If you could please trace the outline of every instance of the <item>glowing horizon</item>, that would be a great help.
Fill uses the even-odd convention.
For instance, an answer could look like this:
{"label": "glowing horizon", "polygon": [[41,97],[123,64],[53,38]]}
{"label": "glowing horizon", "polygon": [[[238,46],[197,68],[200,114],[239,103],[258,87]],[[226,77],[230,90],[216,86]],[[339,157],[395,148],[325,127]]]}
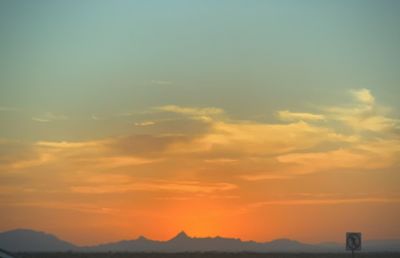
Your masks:
{"label": "glowing horizon", "polygon": [[400,158],[399,50],[400,40],[398,11],[400,3],[364,1],[321,3],[317,1],[233,1],[209,2],[159,1],[137,2],[79,1],[57,2],[43,0],[35,2],[4,2],[0,4],[0,31],[5,39],[0,48],[0,117],[0,231],[23,228],[45,231],[77,244],[91,244],[145,236],[152,239],[167,240],[182,230],[192,237],[221,236],[261,242],[281,238],[288,238],[306,242],[341,241],[346,231],[361,231],[367,239],[400,238],[400,189]]}

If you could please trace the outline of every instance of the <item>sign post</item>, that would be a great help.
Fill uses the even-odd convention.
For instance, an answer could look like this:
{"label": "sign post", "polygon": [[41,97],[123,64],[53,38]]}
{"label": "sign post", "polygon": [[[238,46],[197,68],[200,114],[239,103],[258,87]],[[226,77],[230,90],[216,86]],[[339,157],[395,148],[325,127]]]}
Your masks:
{"label": "sign post", "polygon": [[346,235],[346,250],[351,251],[352,253],[352,258],[354,258],[354,251],[360,251],[361,249],[361,233],[359,232],[347,232]]}

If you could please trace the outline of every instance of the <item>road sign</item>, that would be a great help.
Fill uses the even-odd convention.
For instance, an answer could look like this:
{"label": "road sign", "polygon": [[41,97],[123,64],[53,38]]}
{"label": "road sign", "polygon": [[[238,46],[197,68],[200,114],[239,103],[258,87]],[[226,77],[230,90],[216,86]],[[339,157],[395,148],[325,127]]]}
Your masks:
{"label": "road sign", "polygon": [[346,235],[346,250],[354,252],[354,251],[358,251],[361,250],[361,233],[359,232],[347,232]]}

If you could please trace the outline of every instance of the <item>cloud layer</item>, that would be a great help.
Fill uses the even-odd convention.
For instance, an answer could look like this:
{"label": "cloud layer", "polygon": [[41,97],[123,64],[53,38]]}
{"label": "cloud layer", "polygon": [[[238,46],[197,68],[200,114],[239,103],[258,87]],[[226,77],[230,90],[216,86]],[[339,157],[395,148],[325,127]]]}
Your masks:
{"label": "cloud layer", "polygon": [[[10,211],[6,216],[22,216],[19,209],[33,209],[68,210],[105,216],[115,216],[123,221],[128,219],[125,214],[136,215],[141,223],[155,218],[164,220],[158,209],[164,210],[166,216],[173,216],[185,220],[177,212],[183,204],[199,208],[219,206],[217,218],[223,219],[232,216],[252,216],[258,210],[276,211],[288,206],[343,205],[399,205],[398,195],[393,197],[394,188],[389,186],[399,178],[393,174],[399,168],[400,140],[398,132],[399,120],[390,116],[389,109],[378,104],[369,89],[350,90],[353,101],[346,105],[320,108],[310,112],[283,110],[276,113],[279,120],[274,122],[253,121],[232,119],[226,111],[215,107],[185,107],[174,105],[154,107],[143,113],[140,120],[132,122],[132,130],[146,128],[151,131],[134,132],[130,134],[83,141],[62,141],[46,140],[31,142],[0,140],[0,178],[3,183],[0,189],[1,207]],[[366,175],[358,179],[360,184],[353,189],[343,188],[343,180],[348,177],[353,178],[361,173]],[[48,114],[39,121],[67,120],[65,116],[57,116]],[[324,197],[324,191],[341,193],[340,198]],[[293,195],[306,192],[311,198],[293,199]],[[369,180],[378,176],[379,180],[372,186]],[[195,215],[189,211],[185,211],[187,219]],[[365,192],[369,193],[361,198],[357,194]],[[54,204],[63,199],[67,204]],[[135,213],[135,206],[141,212]]]}

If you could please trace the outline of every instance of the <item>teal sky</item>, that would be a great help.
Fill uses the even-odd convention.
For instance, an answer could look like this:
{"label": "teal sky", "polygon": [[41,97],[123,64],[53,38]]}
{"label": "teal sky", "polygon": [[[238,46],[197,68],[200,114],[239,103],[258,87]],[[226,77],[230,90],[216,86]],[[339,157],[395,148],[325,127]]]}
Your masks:
{"label": "teal sky", "polygon": [[[329,104],[344,97],[344,90],[350,88],[369,88],[378,99],[384,99],[388,105],[398,107],[400,54],[399,1],[111,1],[2,1],[0,11],[0,31],[1,35],[0,56],[0,104],[4,107],[17,108],[31,116],[47,112],[62,114],[74,120],[81,120],[94,114],[105,116],[169,104],[220,107],[236,118],[246,119],[267,118],[273,111],[285,108],[310,108],[309,104]],[[12,126],[1,133],[18,138],[23,136]],[[89,138],[83,132],[75,137]],[[0,114],[5,119],[7,114]]]}

